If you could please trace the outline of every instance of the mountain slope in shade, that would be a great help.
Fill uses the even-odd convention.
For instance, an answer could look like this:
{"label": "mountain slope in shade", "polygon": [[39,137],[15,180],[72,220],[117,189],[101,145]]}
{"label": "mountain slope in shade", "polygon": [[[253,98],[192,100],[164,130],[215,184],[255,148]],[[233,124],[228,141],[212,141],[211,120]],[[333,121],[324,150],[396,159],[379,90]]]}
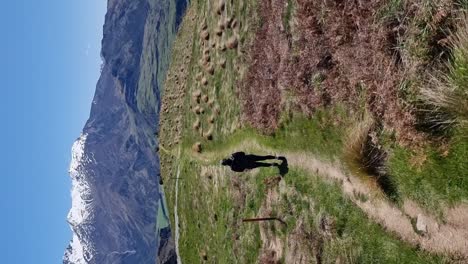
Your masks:
{"label": "mountain slope in shade", "polygon": [[[105,22],[102,49],[103,66],[92,105],[90,116],[80,136],[72,147],[72,161],[70,167],[70,175],[72,179],[72,207],[68,215],[68,221],[73,231],[73,237],[63,257],[63,263],[156,263],[170,263],[175,256],[165,208],[159,208],[164,205],[162,189],[159,183],[159,159],[155,150],[157,145],[156,133],[157,129],[161,83],[168,65],[168,58],[172,41],[186,5],[186,1],[138,0],[109,0]],[[164,252],[161,259],[157,260],[157,252]],[[157,219],[163,219],[166,224],[157,223]]]}

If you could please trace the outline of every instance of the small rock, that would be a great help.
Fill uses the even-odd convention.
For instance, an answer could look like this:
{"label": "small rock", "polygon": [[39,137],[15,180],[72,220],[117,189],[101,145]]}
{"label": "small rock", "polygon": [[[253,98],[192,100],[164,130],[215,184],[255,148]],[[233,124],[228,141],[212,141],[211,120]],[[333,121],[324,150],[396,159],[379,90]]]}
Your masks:
{"label": "small rock", "polygon": [[420,214],[418,214],[416,221],[416,230],[419,232],[424,233],[422,234],[427,233],[427,225],[425,221],[424,216]]}

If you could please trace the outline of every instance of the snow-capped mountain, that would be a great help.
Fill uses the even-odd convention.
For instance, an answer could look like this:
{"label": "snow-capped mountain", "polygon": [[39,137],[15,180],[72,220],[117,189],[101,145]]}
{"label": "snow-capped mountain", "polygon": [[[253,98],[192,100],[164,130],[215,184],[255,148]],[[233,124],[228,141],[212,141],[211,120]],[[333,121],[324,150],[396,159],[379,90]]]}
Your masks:
{"label": "snow-capped mountain", "polygon": [[[69,172],[72,180],[72,206],[68,215],[68,221],[73,231],[73,236],[63,258],[63,263],[114,263],[174,263],[175,254],[169,226],[160,226],[156,223],[158,211],[165,214],[166,210],[159,210],[163,199],[162,189],[159,183],[159,158],[156,152],[157,140],[156,136],[158,119],[161,77],[167,68],[172,40],[186,6],[186,0],[108,0],[108,10],[105,21],[102,44],[103,65],[91,109],[90,117],[81,134],[72,147],[72,159]],[[162,258],[158,260],[158,252],[162,252]]]}

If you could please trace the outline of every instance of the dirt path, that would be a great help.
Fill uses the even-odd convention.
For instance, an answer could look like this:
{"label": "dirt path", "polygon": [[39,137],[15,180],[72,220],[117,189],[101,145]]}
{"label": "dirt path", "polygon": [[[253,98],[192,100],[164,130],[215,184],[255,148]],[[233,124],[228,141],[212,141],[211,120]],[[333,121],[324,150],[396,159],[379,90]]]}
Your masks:
{"label": "dirt path", "polygon": [[[321,160],[313,154],[305,152],[284,152],[280,153],[264,146],[253,140],[246,140],[235,146],[217,153],[190,154],[193,158],[199,161],[208,163],[217,160],[221,156],[226,156],[233,152],[242,150],[260,153],[277,153],[286,156],[291,167],[300,168],[328,180],[341,183],[343,193],[372,219],[381,225],[387,230],[395,234],[401,239],[412,245],[434,253],[445,254],[468,259],[468,205],[464,204],[445,210],[445,223],[439,223],[435,217],[426,212],[414,202],[408,200],[404,201],[402,208],[399,208],[384,198],[384,196],[357,177],[344,171],[342,165]],[[427,231],[420,235],[414,230],[412,222],[418,220],[426,226]],[[360,199],[356,197],[365,195],[368,199]]]}

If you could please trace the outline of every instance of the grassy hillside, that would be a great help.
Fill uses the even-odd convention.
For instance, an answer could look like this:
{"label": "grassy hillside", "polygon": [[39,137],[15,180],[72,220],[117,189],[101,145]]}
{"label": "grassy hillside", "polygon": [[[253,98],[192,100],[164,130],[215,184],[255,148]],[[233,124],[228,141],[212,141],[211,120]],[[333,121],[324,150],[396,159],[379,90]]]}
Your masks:
{"label": "grassy hillside", "polygon": [[[468,215],[468,132],[466,107],[468,98],[467,77],[468,24],[465,1],[372,1],[368,5],[312,2],[298,0],[270,1],[221,1],[199,0],[191,3],[175,41],[170,67],[166,80],[161,111],[160,146],[162,173],[167,202],[172,215],[171,223],[175,230],[176,187],[180,237],[178,244],[182,260],[187,263],[446,263],[468,260],[468,227],[465,220]],[[238,150],[262,154],[281,154],[289,158],[289,171],[282,179],[276,168],[265,168],[237,174],[220,165],[219,160]],[[282,220],[258,223],[243,223],[242,218],[275,217]]]}

